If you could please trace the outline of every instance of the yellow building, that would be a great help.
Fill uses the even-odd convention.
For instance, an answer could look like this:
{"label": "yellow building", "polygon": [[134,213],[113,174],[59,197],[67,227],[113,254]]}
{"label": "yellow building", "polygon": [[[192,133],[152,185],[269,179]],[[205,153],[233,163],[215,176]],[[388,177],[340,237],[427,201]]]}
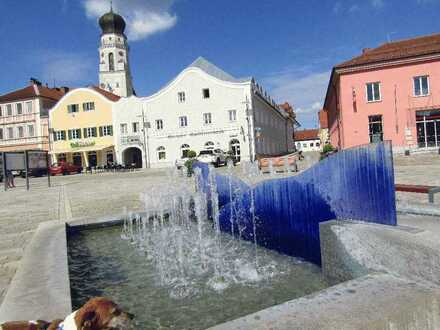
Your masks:
{"label": "yellow building", "polygon": [[113,103],[119,100],[119,96],[113,94],[97,87],[91,87],[89,88],[81,88],[75,89],[68,93],[50,110],[49,119],[51,135],[50,142],[50,151],[52,159],[52,163],[63,161],[86,167],[93,167],[106,165],[109,162],[114,162],[115,158],[114,147],[114,130],[112,122],[112,111]]}

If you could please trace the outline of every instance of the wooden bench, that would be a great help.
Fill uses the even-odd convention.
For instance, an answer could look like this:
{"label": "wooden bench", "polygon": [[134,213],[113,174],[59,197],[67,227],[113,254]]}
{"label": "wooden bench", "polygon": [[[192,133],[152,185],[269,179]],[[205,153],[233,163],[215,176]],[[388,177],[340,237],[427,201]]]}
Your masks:
{"label": "wooden bench", "polygon": [[440,192],[440,187],[436,186],[420,185],[397,184],[395,184],[395,185],[395,189],[396,191],[405,192],[420,193],[424,193],[428,194],[429,200],[430,203],[434,203],[434,194]]}

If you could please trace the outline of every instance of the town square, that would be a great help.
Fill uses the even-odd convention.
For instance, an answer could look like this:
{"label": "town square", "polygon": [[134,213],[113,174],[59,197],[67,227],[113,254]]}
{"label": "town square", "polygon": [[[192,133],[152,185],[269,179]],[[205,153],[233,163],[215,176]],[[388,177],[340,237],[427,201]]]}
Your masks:
{"label": "town square", "polygon": [[405,7],[396,0],[298,1],[279,0],[268,2],[245,1],[117,0],[45,0],[33,3],[0,0],[0,12],[9,13],[0,24],[4,68],[0,85],[0,330],[144,329],[440,329],[440,79],[440,38],[436,14],[440,9],[438,1],[409,0]]}

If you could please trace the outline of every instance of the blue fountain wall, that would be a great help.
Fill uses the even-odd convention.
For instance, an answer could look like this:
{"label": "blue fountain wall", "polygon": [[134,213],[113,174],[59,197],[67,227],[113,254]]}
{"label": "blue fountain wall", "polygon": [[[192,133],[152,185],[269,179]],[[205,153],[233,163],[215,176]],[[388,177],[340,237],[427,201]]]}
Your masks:
{"label": "blue fountain wall", "polygon": [[[319,223],[333,219],[352,219],[387,225],[396,225],[396,217],[394,177],[391,143],[386,142],[377,144],[372,144],[345,150],[329,157],[299,175],[286,178],[270,179],[251,187],[239,179],[216,174],[215,178],[219,197],[219,220],[221,229],[240,238],[253,241],[255,230],[257,243],[265,247],[293,256],[301,257],[317,264],[321,263],[319,231]],[[198,163],[194,166],[202,169],[202,189],[209,194],[208,177],[209,170],[206,164]]]}

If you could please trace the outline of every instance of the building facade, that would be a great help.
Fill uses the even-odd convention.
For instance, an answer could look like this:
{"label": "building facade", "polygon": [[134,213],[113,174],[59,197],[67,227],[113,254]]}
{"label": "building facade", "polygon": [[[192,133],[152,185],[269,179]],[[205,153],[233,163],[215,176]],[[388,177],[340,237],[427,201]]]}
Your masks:
{"label": "building facade", "polygon": [[142,163],[143,167],[161,167],[172,166],[191,149],[198,153],[202,150],[218,148],[233,153],[238,160],[254,160],[257,154],[274,155],[284,154],[294,150],[293,135],[295,120],[291,115],[279,107],[275,103],[252,78],[236,79],[204,59],[200,57],[166,86],[153,95],[141,98],[134,96],[120,99],[115,105],[113,113],[115,132],[115,148],[118,161],[125,163]]}
{"label": "building facade", "polygon": [[322,151],[322,145],[319,133],[321,132],[317,129],[307,129],[303,130],[295,131],[295,139],[296,149],[303,152],[318,151]]}
{"label": "building facade", "polygon": [[318,112],[319,128],[319,136],[321,147],[321,151],[325,145],[330,143],[330,139],[328,125],[328,116],[327,112],[323,109]]}
{"label": "building facade", "polygon": [[66,92],[68,88],[48,88],[35,79],[31,79],[29,86],[0,96],[0,152],[5,151],[44,150],[49,150],[48,137],[48,111]]}
{"label": "building facade", "polygon": [[52,163],[63,161],[84,167],[90,167],[103,166],[110,162],[115,163],[114,142],[114,134],[112,114],[112,107],[115,101],[119,100],[119,97],[113,94],[96,87],[82,88],[75,89],[66,94],[50,111],[50,123],[51,129],[50,150]]}
{"label": "building facade", "polygon": [[331,142],[334,146],[342,149],[364,144],[386,140],[391,140],[395,151],[436,148],[440,147],[440,79],[438,73],[440,69],[440,34],[387,43],[375,49],[364,49],[362,55],[334,67],[328,88],[324,107],[328,114],[329,133]]}

